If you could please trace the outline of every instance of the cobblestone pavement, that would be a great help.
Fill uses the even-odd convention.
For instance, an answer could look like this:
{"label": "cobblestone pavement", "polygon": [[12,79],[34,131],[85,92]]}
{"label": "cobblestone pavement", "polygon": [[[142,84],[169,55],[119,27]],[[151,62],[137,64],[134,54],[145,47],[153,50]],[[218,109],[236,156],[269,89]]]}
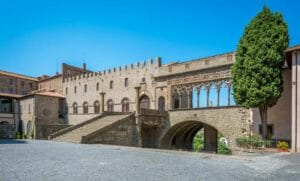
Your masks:
{"label": "cobblestone pavement", "polygon": [[210,154],[160,150],[156,149],[146,149],[104,145],[88,145],[46,141],[0,140],[0,181],[13,180],[35,180],[39,181],[56,180],[131,180],[173,180],[277,180],[300,180],[300,154],[295,154],[285,153],[254,156],[221,156]]}

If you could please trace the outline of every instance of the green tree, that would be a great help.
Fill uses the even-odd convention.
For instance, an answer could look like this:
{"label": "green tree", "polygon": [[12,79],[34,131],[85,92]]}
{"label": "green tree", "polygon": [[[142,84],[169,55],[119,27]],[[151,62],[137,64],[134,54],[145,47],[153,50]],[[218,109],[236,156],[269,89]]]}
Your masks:
{"label": "green tree", "polygon": [[287,25],[284,21],[282,15],[279,13],[272,13],[270,9],[263,6],[263,10],[256,15],[246,27],[239,43],[236,54],[236,61],[232,67],[231,71],[233,80],[234,98],[238,105],[248,108],[253,108],[258,107],[260,112],[262,123],[262,129],[263,127],[262,136],[265,140],[267,136],[267,118],[268,108],[276,104],[283,90],[282,69],[284,62],[284,50],[287,49],[289,42],[289,38]]}

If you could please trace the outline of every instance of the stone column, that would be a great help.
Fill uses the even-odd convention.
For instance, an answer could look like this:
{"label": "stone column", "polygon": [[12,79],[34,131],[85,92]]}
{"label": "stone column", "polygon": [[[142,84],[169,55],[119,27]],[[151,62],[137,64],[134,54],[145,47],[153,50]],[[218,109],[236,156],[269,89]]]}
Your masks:
{"label": "stone column", "polygon": [[100,99],[101,106],[100,113],[104,113],[104,104],[105,98],[104,100],[105,92],[100,92],[100,96],[101,94]]}
{"label": "stone column", "polygon": [[209,107],[209,100],[210,88],[208,87],[206,88],[207,94],[207,107]]}
{"label": "stone column", "polygon": [[228,106],[230,106],[230,97],[231,89],[231,85],[229,83],[228,88]]}
{"label": "stone column", "polygon": [[191,96],[190,95],[190,91],[187,91],[187,108],[190,109],[191,108],[190,103],[191,105],[191,99],[190,101]]}
{"label": "stone column", "polygon": [[204,128],[204,150],[210,152],[215,152],[216,154],[217,150],[217,130],[212,127],[205,125]]}
{"label": "stone column", "polygon": [[200,106],[200,86],[197,90],[197,108],[201,107]]}
{"label": "stone column", "polygon": [[142,147],[142,132],[141,134],[142,130],[142,126],[141,122],[142,122],[140,115],[140,105],[139,96],[141,87],[139,86],[135,86],[137,87],[134,87],[136,91],[136,110],[135,114],[136,118],[136,124],[138,133],[137,138],[138,136],[138,146],[141,147]]}
{"label": "stone column", "polygon": [[217,107],[221,106],[220,105],[220,86],[217,86]]}
{"label": "stone column", "polygon": [[300,109],[300,90],[299,85],[300,87],[300,79],[299,77],[300,73],[300,50],[292,52],[292,115],[291,134],[291,151],[294,152],[300,152],[300,113],[299,115]]}
{"label": "stone column", "polygon": [[136,115],[137,117],[140,113],[140,105],[139,96],[141,87],[139,86],[135,86],[137,87],[134,87],[136,91]]}
{"label": "stone column", "polygon": [[179,99],[179,109],[183,108],[182,107],[182,93],[180,93],[182,92],[178,93]]}

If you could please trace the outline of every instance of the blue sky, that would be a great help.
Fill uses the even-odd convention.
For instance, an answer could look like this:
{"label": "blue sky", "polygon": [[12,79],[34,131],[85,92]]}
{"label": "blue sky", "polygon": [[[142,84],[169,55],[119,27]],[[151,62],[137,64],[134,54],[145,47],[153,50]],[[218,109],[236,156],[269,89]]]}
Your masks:
{"label": "blue sky", "polygon": [[60,71],[60,64],[64,62],[79,66],[85,61],[89,69],[96,71],[137,62],[158,56],[162,57],[164,63],[175,61],[183,61],[235,50],[244,28],[249,22],[262,8],[264,3],[274,11],[282,12],[285,20],[288,24],[290,36],[290,45],[300,44],[300,0],[266,0],[232,1],[228,0],[202,1],[179,1],[175,0],[171,1],[156,0],[146,1],[125,0],[107,1],[43,0],[1,0],[0,5],[0,69],[35,76],[46,74],[53,75],[56,71]]}

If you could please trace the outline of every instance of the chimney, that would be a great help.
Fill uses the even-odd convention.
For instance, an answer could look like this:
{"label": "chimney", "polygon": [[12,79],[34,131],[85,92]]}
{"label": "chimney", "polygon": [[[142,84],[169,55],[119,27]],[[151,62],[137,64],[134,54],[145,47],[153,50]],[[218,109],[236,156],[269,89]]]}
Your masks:
{"label": "chimney", "polygon": [[85,72],[86,70],[86,63],[83,63],[82,67]]}

